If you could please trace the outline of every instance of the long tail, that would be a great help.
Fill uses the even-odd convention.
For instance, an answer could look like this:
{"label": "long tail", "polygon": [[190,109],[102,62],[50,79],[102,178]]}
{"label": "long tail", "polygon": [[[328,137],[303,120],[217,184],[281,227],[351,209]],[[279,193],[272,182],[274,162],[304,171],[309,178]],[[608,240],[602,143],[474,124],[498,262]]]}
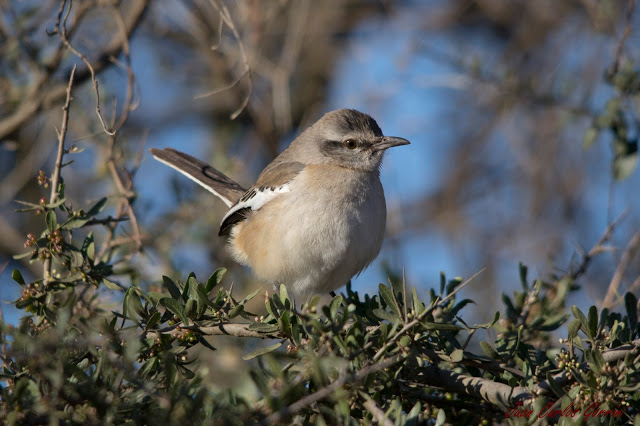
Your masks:
{"label": "long tail", "polygon": [[160,149],[152,148],[149,150],[155,159],[173,168],[197,183],[218,197],[230,207],[236,202],[245,191],[240,185],[222,173],[213,168],[207,164],[189,155],[171,148]]}

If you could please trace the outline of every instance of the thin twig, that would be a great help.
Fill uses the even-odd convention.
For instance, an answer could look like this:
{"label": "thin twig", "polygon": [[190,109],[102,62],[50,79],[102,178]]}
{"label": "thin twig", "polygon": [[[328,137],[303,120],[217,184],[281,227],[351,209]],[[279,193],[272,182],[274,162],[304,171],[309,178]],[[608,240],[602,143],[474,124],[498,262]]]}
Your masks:
{"label": "thin twig", "polygon": [[[65,103],[63,107],[63,112],[61,128],[57,131],[58,139],[58,146],[56,159],[51,181],[51,191],[49,204],[54,204],[58,199],[58,194],[62,164],[64,153],[64,143],[67,131],[69,116],[69,109],[71,101],[71,92],[73,84],[76,68],[75,64],[70,74]],[[44,263],[44,282],[45,288],[51,277],[51,258],[47,258]]]}
{"label": "thin twig", "polygon": [[623,254],[609,285],[606,295],[602,303],[602,308],[611,308],[614,304],[614,297],[618,294],[618,290],[622,281],[623,276],[629,263],[640,245],[640,232],[636,232],[629,242]]}
{"label": "thin twig", "polygon": [[569,276],[573,281],[580,276],[585,273],[587,268],[594,256],[602,251],[603,244],[610,239],[615,227],[626,217],[630,210],[626,208],[614,221],[607,225],[607,228],[595,245],[584,255],[581,263],[575,271],[570,273]]}
{"label": "thin twig", "polygon": [[67,48],[73,52],[86,66],[90,73],[96,99],[96,111],[97,115],[105,133],[111,136],[115,135],[115,131],[111,130],[108,130],[100,108],[100,94],[97,80],[95,76],[95,71],[91,63],[85,55],[72,46],[69,40],[66,28],[66,22],[72,8],[72,0],[67,0],[63,0],[63,4],[68,1],[69,6],[66,13],[61,23],[59,23],[59,34],[61,39]]}
{"label": "thin twig", "polygon": [[[244,110],[248,103],[252,89],[251,66],[250,68],[248,57],[243,43],[239,33],[232,19],[229,11],[225,4],[221,1],[219,5],[215,0],[210,0],[211,5],[218,11],[223,22],[227,25],[232,32],[238,44],[238,48],[242,59],[244,69],[239,79],[232,83],[230,87],[234,87],[245,75],[248,75],[248,88],[247,93],[241,104],[229,117],[233,120]],[[206,95],[207,96],[220,91],[215,90]]]}
{"label": "thin twig", "polygon": [[625,28],[623,34],[618,43],[616,50],[614,62],[613,67],[613,73],[616,73],[619,69],[622,57],[622,52],[625,44],[627,40],[631,33],[631,22],[635,4],[635,0],[628,0],[625,16],[626,18],[626,23]]}
{"label": "thin twig", "polygon": [[326,386],[302,398],[277,412],[272,414],[264,419],[260,424],[267,425],[280,423],[292,415],[317,402],[332,395],[340,388],[348,383],[358,383],[364,380],[371,374],[381,371],[394,365],[402,361],[405,357],[401,355],[397,355],[379,362],[375,364],[364,367],[355,373],[349,374],[345,372],[340,378]]}
{"label": "thin twig", "polygon": [[[0,353],[5,354],[6,352],[6,345],[4,333],[4,328],[5,324],[3,315],[2,306],[2,302],[0,299],[0,343],[1,341],[0,349]],[[9,260],[6,260],[0,267],[0,277],[4,271],[9,263]],[[0,366],[3,366],[4,362],[4,358],[0,358]]]}
{"label": "thin twig", "polygon": [[387,416],[385,412],[379,407],[375,400],[367,395],[362,395],[365,397],[365,401],[363,405],[372,415],[379,425],[389,426],[393,426],[394,424]]}
{"label": "thin twig", "polygon": [[[66,45],[61,42],[49,60],[41,65],[40,75],[37,81],[23,98],[19,106],[9,115],[0,119],[0,139],[5,138],[48,105],[56,104],[60,99],[64,98],[67,83],[57,84],[53,76],[59,72],[64,54]],[[104,49],[96,54],[97,59],[91,64],[95,73],[102,71],[111,63],[109,58],[117,57],[122,48],[122,40],[114,37]],[[127,33],[126,37],[130,37],[140,23],[149,4],[150,0],[139,0],[127,2],[133,4],[128,10],[126,17]],[[75,9],[75,20],[66,26],[67,38],[70,39],[86,14],[94,8],[94,2],[81,2]],[[91,76],[89,70],[81,67],[76,74],[76,84],[80,84]],[[66,1],[62,1],[58,14],[56,27],[48,34],[58,34]]]}

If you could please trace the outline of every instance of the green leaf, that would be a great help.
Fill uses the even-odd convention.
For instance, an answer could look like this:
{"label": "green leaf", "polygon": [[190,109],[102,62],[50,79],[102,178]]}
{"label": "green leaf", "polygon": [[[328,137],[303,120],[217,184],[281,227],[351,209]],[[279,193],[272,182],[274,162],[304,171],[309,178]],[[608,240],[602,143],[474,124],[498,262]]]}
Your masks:
{"label": "green leaf", "polygon": [[53,209],[58,207],[62,205],[66,200],[66,198],[61,198],[56,201],[56,202],[48,204],[45,205],[45,207],[49,209]]}
{"label": "green leaf", "polygon": [[520,262],[519,265],[519,270],[520,280],[522,287],[524,291],[528,291],[529,287],[527,281],[527,274],[528,270],[527,266]]}
{"label": "green leaf", "polygon": [[461,349],[455,349],[449,356],[451,362],[457,363],[462,361],[464,358],[464,351]]}
{"label": "green leaf", "polygon": [[400,309],[396,301],[392,291],[390,287],[386,286],[383,284],[379,284],[379,293],[382,298],[387,306],[388,309],[390,309],[397,319],[400,317]]}
{"label": "green leaf", "polygon": [[579,331],[581,327],[581,321],[578,319],[573,319],[569,326],[568,335],[568,340],[572,340],[577,336]]}
{"label": "green leaf", "polygon": [[179,299],[181,298],[181,294],[180,290],[175,282],[170,278],[166,276],[162,276],[163,282],[170,294],[174,299]]}
{"label": "green leaf", "polygon": [[198,310],[197,307],[197,301],[193,299],[188,299],[186,302],[184,310],[186,316],[191,319],[196,319]]}
{"label": "green leaf", "polygon": [[199,343],[200,343],[207,348],[213,351],[214,351],[218,350],[213,346],[206,340],[204,336],[200,335],[199,338]]}
{"label": "green leaf", "polygon": [[627,313],[627,320],[628,320],[631,332],[635,337],[635,333],[637,333],[638,324],[637,311],[637,299],[633,293],[627,292],[624,297],[624,301]]}
{"label": "green leaf", "polygon": [[546,372],[546,379],[549,385],[549,386],[555,395],[560,398],[560,397],[564,396],[565,393],[560,385],[558,385],[550,372]]}
{"label": "green leaf", "polygon": [[198,297],[201,301],[201,302],[215,311],[219,310],[218,309],[216,305],[208,298],[208,293],[205,288],[205,287],[200,284],[196,287],[196,289]]}
{"label": "green leaf", "polygon": [[261,333],[270,334],[275,333],[280,331],[280,327],[276,324],[272,324],[256,322],[251,324],[247,327],[249,330],[256,331]]}
{"label": "green leaf", "polygon": [[495,360],[501,360],[500,356],[490,344],[484,341],[480,341],[480,345],[486,355]]}
{"label": "green leaf", "polygon": [[425,310],[425,306],[419,298],[415,287],[412,287],[412,291],[413,307],[416,314],[416,315],[420,315]]}
{"label": "green leaf", "polygon": [[377,308],[372,311],[374,315],[375,315],[380,319],[388,321],[392,323],[399,320],[399,317],[395,317],[390,313],[383,309]]}
{"label": "green leaf", "polygon": [[560,313],[546,318],[538,328],[543,331],[551,331],[555,330],[565,323],[569,315],[565,313]]}
{"label": "green leaf", "polygon": [[151,329],[157,325],[160,321],[162,315],[158,312],[156,311],[151,315],[146,324],[144,329],[147,331]]}
{"label": "green leaf", "polygon": [[244,360],[249,360],[257,357],[274,351],[282,346],[283,342],[284,341],[282,341],[275,344],[265,347],[260,348],[244,356],[243,357]]}
{"label": "green leaf", "polygon": [[588,314],[588,320],[589,334],[591,339],[595,339],[597,335],[598,329],[598,316],[597,309],[596,307],[592,305],[589,309]]}
{"label": "green leaf", "polygon": [[458,326],[453,324],[445,323],[424,322],[420,323],[428,330],[447,331],[456,331],[463,330],[463,327]]}
{"label": "green leaf", "polygon": [[571,312],[573,313],[574,317],[580,321],[581,327],[583,331],[585,334],[589,333],[589,325],[586,317],[576,305],[571,306]]}
{"label": "green leaf", "polygon": [[102,283],[108,288],[112,290],[114,290],[123,291],[122,287],[115,283],[105,278],[102,278]]}
{"label": "green leaf", "polygon": [[188,319],[185,314],[183,306],[177,301],[171,298],[165,297],[160,300],[160,304],[168,310],[174,314],[177,315],[184,325],[188,325],[189,323]]}
{"label": "green leaf", "polygon": [[614,179],[618,181],[622,180],[630,176],[636,168],[638,160],[638,146],[637,142],[619,141],[614,141],[616,154],[612,164],[612,168]]}
{"label": "green leaf", "polygon": [[447,295],[451,294],[463,281],[461,277],[455,277],[455,278],[451,280],[447,283],[446,290],[445,290]]}
{"label": "green leaf", "polygon": [[592,147],[595,142],[597,139],[599,134],[599,130],[595,127],[589,127],[585,132],[583,136],[582,144],[582,148],[583,150],[587,150]]}
{"label": "green leaf", "polygon": [[286,306],[288,301],[290,304],[290,300],[286,286],[284,284],[280,284],[279,291],[280,299],[282,303]]}
{"label": "green leaf", "polygon": [[46,225],[49,232],[50,233],[54,232],[57,228],[57,221],[55,212],[53,210],[49,210],[48,212],[47,210],[45,221],[46,219]]}
{"label": "green leaf", "polygon": [[159,359],[157,357],[153,357],[153,358],[148,359],[142,366],[138,372],[139,375],[144,378],[148,377],[155,369],[159,363]]}
{"label": "green leaf", "polygon": [[486,329],[490,328],[499,320],[500,316],[500,312],[498,311],[497,310],[494,316],[494,319],[490,322],[482,324],[477,324],[472,327],[472,328],[477,329]]}
{"label": "green leaf", "polygon": [[21,285],[25,285],[25,281],[21,273],[18,269],[14,269],[12,272],[12,279],[16,282]]}
{"label": "green leaf", "polygon": [[96,215],[102,211],[108,199],[105,196],[104,198],[100,199],[96,204],[89,209],[85,216],[90,218]]}
{"label": "green leaf", "polygon": [[145,311],[142,305],[138,295],[134,287],[129,287],[125,293],[123,300],[123,313],[128,316],[132,318],[142,317],[145,315]]}
{"label": "green leaf", "polygon": [[444,424],[446,420],[446,414],[444,409],[442,408],[440,408],[436,417],[436,421],[435,426],[440,426]]}
{"label": "green leaf", "polygon": [[218,285],[219,284],[227,270],[226,268],[217,268],[212,274],[209,278],[206,284],[205,288],[208,294],[216,285]]}
{"label": "green leaf", "polygon": [[245,304],[254,298],[262,289],[260,288],[258,288],[243,299],[240,303],[243,305]]}
{"label": "green leaf", "polygon": [[244,308],[244,306],[240,304],[235,306],[229,311],[228,316],[229,318],[233,318],[239,315],[243,312]]}
{"label": "green leaf", "polygon": [[189,298],[197,298],[197,289],[196,291],[197,284],[197,280],[193,272],[189,274],[189,275],[185,283],[185,285],[181,294],[182,299],[186,302]]}
{"label": "green leaf", "polygon": [[[92,256],[93,256],[95,249],[93,233],[89,232],[85,238],[81,247],[80,251],[84,256],[88,258],[93,259],[93,257],[89,257],[89,252],[91,252]],[[78,266],[79,266],[84,262],[84,258],[82,257],[80,258],[81,262]]]}
{"label": "green leaf", "polygon": [[91,220],[91,218],[72,218],[65,222],[61,225],[61,229],[69,230],[74,229],[80,228],[85,225],[85,224]]}
{"label": "green leaf", "polygon": [[29,252],[24,253],[12,256],[14,260],[18,260],[29,256],[34,256],[34,252],[33,251],[29,251]]}
{"label": "green leaf", "polygon": [[421,403],[418,401],[413,407],[408,414],[406,420],[405,425],[408,426],[417,426],[419,423],[419,416],[422,410],[421,409]]}
{"label": "green leaf", "polygon": [[343,302],[343,298],[341,295],[337,295],[339,296],[334,297],[330,304],[330,318],[335,321],[339,308]]}
{"label": "green leaf", "polygon": [[450,314],[455,316],[462,309],[467,305],[471,303],[474,304],[476,303],[473,300],[469,299],[464,299],[459,302],[451,309]]}

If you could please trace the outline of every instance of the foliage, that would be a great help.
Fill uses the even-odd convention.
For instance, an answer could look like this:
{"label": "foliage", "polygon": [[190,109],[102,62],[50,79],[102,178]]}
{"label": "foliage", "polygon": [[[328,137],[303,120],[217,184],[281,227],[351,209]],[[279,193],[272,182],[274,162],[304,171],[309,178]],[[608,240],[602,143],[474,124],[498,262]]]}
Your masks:
{"label": "foliage", "polygon": [[[566,296],[577,287],[571,275],[529,282],[527,267],[520,265],[521,291],[503,297],[505,311],[486,324],[469,325],[462,317],[463,309],[473,301],[456,297],[470,280],[440,278],[440,286],[424,300],[402,280],[393,280],[390,286],[380,284],[377,295],[360,295],[349,287],[323,306],[317,297],[296,309],[284,287],[265,301],[266,315],[251,314],[245,306],[259,291],[240,299],[222,285],[225,269],[217,269],[205,283],[190,274],[184,281],[163,277],[163,289],[137,284],[125,289],[110,279],[115,266],[108,256],[96,257],[92,233],[76,238],[89,223],[101,223],[102,200],[86,211],[74,210],[64,196],[64,184],[58,184],[56,202],[32,204],[26,208],[44,218],[40,236],[29,235],[26,244],[31,262],[50,262],[51,274],[28,284],[16,269],[12,278],[23,290],[14,306],[27,311],[17,327],[2,323],[3,362],[0,419],[5,424],[88,424],[157,423],[159,418],[171,424],[226,423],[230,424],[302,422],[328,424],[389,421],[402,424],[435,423],[487,423],[501,421],[517,407],[531,407],[531,421],[540,413],[547,413],[553,421],[569,421],[562,414],[550,412],[547,402],[556,402],[556,408],[571,407],[584,417],[593,403],[616,414],[592,417],[591,421],[627,422],[638,418],[640,377],[638,301],[630,292],[625,297],[625,315],[591,307],[585,316],[575,305],[565,333],[560,331],[570,318],[565,306]],[[244,357],[252,363],[253,397],[214,387],[192,352],[196,346],[213,350],[228,337],[208,337],[226,335],[272,340]],[[468,349],[477,331],[485,328],[498,332],[492,342],[480,342],[486,357]],[[564,334],[562,350],[550,343],[553,331]],[[506,418],[511,424],[526,421],[512,414]],[[104,308],[113,299],[114,311]],[[121,307],[114,305],[121,294]]]}
{"label": "foliage", "polygon": [[[42,271],[42,278],[27,281],[18,269],[11,276],[23,292],[13,305],[24,313],[18,325],[0,322],[0,422],[6,424],[245,424],[250,423],[399,424],[580,423],[640,424],[640,342],[637,297],[630,293],[618,298],[622,313],[592,306],[584,313],[577,306],[567,307],[567,295],[579,289],[577,280],[610,238],[613,224],[577,265],[565,274],[532,280],[525,265],[519,265],[520,290],[502,297],[504,308],[485,324],[470,324],[466,308],[475,301],[459,297],[462,289],[474,280],[440,278],[439,286],[424,297],[391,272],[390,286],[381,284],[376,295],[361,295],[349,288],[325,304],[317,298],[295,307],[284,287],[265,300],[264,312],[251,313],[248,304],[258,293],[238,297],[224,279],[225,269],[216,269],[205,283],[191,273],[184,279],[165,277],[147,280],[133,259],[144,243],[132,206],[137,197],[132,182],[139,162],[125,169],[126,136],[150,125],[124,126],[139,102],[128,42],[153,2],[69,2],[62,0],[11,7],[2,28],[2,81],[9,100],[1,103],[0,139],[14,139],[34,153],[42,147],[30,141],[34,132],[50,138],[43,121],[67,94],[58,135],[58,154],[50,177],[41,169],[35,181],[51,195],[36,202],[23,202],[23,212],[34,215],[40,227],[26,236],[26,252],[15,257]],[[167,13],[156,12],[150,23],[171,52],[191,49],[212,66],[176,61],[191,83],[213,76],[204,86],[243,91],[214,90],[205,117],[222,116],[228,122],[228,104],[233,104],[232,117],[245,112],[270,155],[277,153],[281,140],[322,102],[337,57],[346,54],[316,35],[325,32],[342,45],[350,30],[377,6],[337,19],[352,3],[342,2],[308,12],[304,2],[251,2],[232,11],[250,10],[239,32],[225,2],[209,2],[220,18],[208,21],[195,1],[184,17],[188,31],[182,35],[173,20],[156,21]],[[535,56],[549,53],[550,18],[573,23],[587,15],[596,22],[604,18],[585,1],[585,11],[569,1],[551,15],[536,13],[533,1],[515,5],[516,13],[494,13],[497,3],[452,2],[456,18],[445,18],[454,24],[486,21],[505,41],[516,41],[502,63],[455,60],[452,68],[499,90],[469,92],[483,111],[523,111],[527,123],[522,134],[540,146],[561,146],[553,137],[563,132],[535,109],[569,111],[592,120],[582,142],[586,150],[604,134],[613,142],[613,177],[620,181],[636,170],[638,151],[637,101],[640,90],[638,62],[622,54],[632,26],[633,1],[629,1],[623,37],[612,33],[619,46],[604,78],[612,93],[606,106],[596,112],[583,105],[593,100],[587,92],[565,90]],[[456,167],[442,193],[422,200],[421,205],[455,205],[458,211],[473,211],[464,196],[485,167],[495,174],[497,160],[487,151],[471,151],[471,146],[491,134],[492,119],[465,116],[448,130],[461,130]],[[74,146],[65,149],[66,124],[76,124],[75,136],[93,134],[113,184],[113,193],[81,209],[65,193],[63,157],[82,152]],[[230,336],[256,342],[244,357],[250,369],[253,393],[221,387],[215,380],[220,367],[205,368],[197,355],[229,344]],[[126,73],[126,92],[103,118],[97,76],[111,65]],[[404,208],[415,213],[413,222],[431,222],[466,230],[469,222],[450,221],[449,211]],[[92,119],[69,121],[71,90],[90,81],[95,98],[77,93],[81,109],[96,113]],[[577,191],[569,184],[513,190],[530,195],[566,188],[572,201]],[[531,151],[525,160],[546,176],[549,158]],[[492,195],[497,181],[515,185],[514,175],[497,174],[486,186]],[[31,174],[31,154],[14,165],[20,175]],[[192,46],[193,33],[218,35]],[[427,49],[422,42],[433,34],[418,33],[415,49]],[[119,238],[120,222],[131,223],[125,238]],[[606,294],[615,299],[620,277]],[[630,258],[638,244],[631,244],[622,257]],[[117,33],[97,21],[107,22],[107,11]],[[483,226],[483,244],[494,229]],[[112,217],[104,212],[110,203],[117,206]],[[43,42],[36,33],[45,27],[48,38]],[[244,49],[243,37],[251,39],[251,49]],[[93,28],[106,39],[95,42]],[[550,92],[545,91],[547,76],[552,80]],[[529,126],[549,133],[526,132]],[[578,106],[566,101],[584,97]],[[557,182],[538,177],[534,182]],[[518,198],[515,207],[528,206]],[[72,68],[68,85],[63,81]],[[557,49],[564,57],[568,48]]]}

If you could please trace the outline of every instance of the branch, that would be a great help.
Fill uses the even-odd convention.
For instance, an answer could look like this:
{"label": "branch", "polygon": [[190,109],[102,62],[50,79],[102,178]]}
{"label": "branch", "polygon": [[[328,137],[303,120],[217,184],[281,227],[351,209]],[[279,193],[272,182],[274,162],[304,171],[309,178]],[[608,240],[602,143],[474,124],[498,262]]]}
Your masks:
{"label": "branch", "polygon": [[260,424],[265,425],[276,424],[281,422],[305,408],[319,401],[332,395],[340,388],[348,383],[352,384],[359,383],[364,380],[371,374],[375,373],[390,367],[404,360],[404,356],[397,355],[372,365],[366,366],[355,373],[347,374],[342,374],[340,378],[326,386],[302,398],[290,405],[272,414],[264,419]]}
{"label": "branch", "polygon": [[[204,327],[179,325],[181,329],[197,331],[205,335],[213,336],[218,335],[222,336],[222,335],[238,337],[269,339],[285,339],[286,337],[279,334],[268,334],[248,329],[251,324],[247,323],[223,323],[218,325]],[[177,329],[178,325],[174,325],[157,330],[151,330],[146,332],[146,335],[153,336],[157,336],[161,334],[171,333]]]}
{"label": "branch", "polygon": [[[421,370],[425,377],[425,385],[438,387],[450,392],[463,393],[472,397],[482,399],[504,410],[511,408],[517,401],[526,404],[532,404],[538,395],[544,395],[552,392],[548,381],[544,380],[535,386],[532,391],[522,386],[514,387],[487,379],[465,375],[442,369],[432,365]],[[605,362],[611,363],[625,358],[627,354],[640,348],[640,339],[636,339],[631,343],[602,353]],[[568,373],[564,371],[553,376],[554,383],[563,386],[569,383]],[[581,369],[585,370],[589,368],[586,362],[581,365]]]}
{"label": "branch", "polygon": [[386,414],[378,405],[375,400],[374,400],[366,394],[366,400],[363,405],[372,415],[379,425],[389,426],[393,426],[394,424],[386,415]]}
{"label": "branch", "polygon": [[[71,100],[71,92],[73,84],[76,67],[75,64],[70,75],[66,93],[66,100],[63,108],[63,112],[61,128],[57,133],[58,135],[58,147],[56,159],[51,181],[51,191],[49,204],[52,204],[56,202],[58,198],[58,188],[60,180],[60,175],[64,153],[64,142],[66,135],[69,116],[69,108]],[[51,259],[47,258],[44,263],[44,284],[46,288],[51,276]]]}
{"label": "branch", "polygon": [[612,69],[612,74],[615,74],[619,69],[622,57],[622,51],[626,41],[631,33],[631,22],[635,4],[635,0],[628,0],[627,7],[625,15],[626,19],[626,23],[625,28],[623,34],[618,43],[616,50],[615,57]]}
{"label": "branch", "polygon": [[636,232],[629,242],[624,252],[613,276],[602,304],[602,308],[611,308],[614,304],[614,297],[618,294],[618,290],[622,281],[623,276],[627,266],[635,254],[636,251],[640,245],[640,232]]}
{"label": "branch", "polygon": [[[0,141],[18,129],[38,112],[49,105],[54,104],[64,97],[66,84],[57,85],[47,88],[47,84],[51,82],[51,77],[59,69],[64,49],[58,49],[50,63],[42,65],[44,71],[40,79],[33,85],[33,89],[25,96],[23,102],[16,108],[14,113],[0,120]],[[123,47],[124,40],[120,37],[116,37],[110,41],[104,49],[97,54],[98,59],[90,63],[95,74],[99,73],[112,63],[111,58],[119,55]],[[127,10],[125,25],[127,30],[126,35],[128,39],[138,27],[151,0],[138,0],[126,3],[133,5]],[[81,84],[92,76],[89,69],[80,67],[76,76],[76,84]],[[81,5],[74,26],[79,22],[80,17],[88,10]],[[66,34],[71,37],[73,28],[68,28]],[[62,42],[60,46],[65,46]]]}
{"label": "branch", "polygon": [[603,244],[609,240],[616,226],[626,217],[630,209],[626,209],[612,222],[607,227],[605,231],[596,244],[590,249],[588,253],[584,254],[583,259],[577,269],[569,274],[569,277],[573,280],[577,279],[581,275],[585,273],[590,262],[596,255],[604,250]]}
{"label": "branch", "polygon": [[[196,98],[200,98],[214,94],[233,87],[240,82],[245,75],[248,75],[248,82],[249,86],[248,91],[241,104],[230,116],[232,120],[238,117],[239,114],[244,110],[248,103],[252,89],[251,69],[244,45],[237,29],[231,17],[231,15],[227,7],[221,2],[219,5],[216,0],[210,0],[211,5],[217,10],[222,20],[229,28],[232,32],[234,37],[238,43],[238,47],[241,56],[244,69],[240,76],[235,81],[225,88],[211,91]],[[212,50],[216,50],[219,46],[219,41],[216,45],[212,46]]]}

